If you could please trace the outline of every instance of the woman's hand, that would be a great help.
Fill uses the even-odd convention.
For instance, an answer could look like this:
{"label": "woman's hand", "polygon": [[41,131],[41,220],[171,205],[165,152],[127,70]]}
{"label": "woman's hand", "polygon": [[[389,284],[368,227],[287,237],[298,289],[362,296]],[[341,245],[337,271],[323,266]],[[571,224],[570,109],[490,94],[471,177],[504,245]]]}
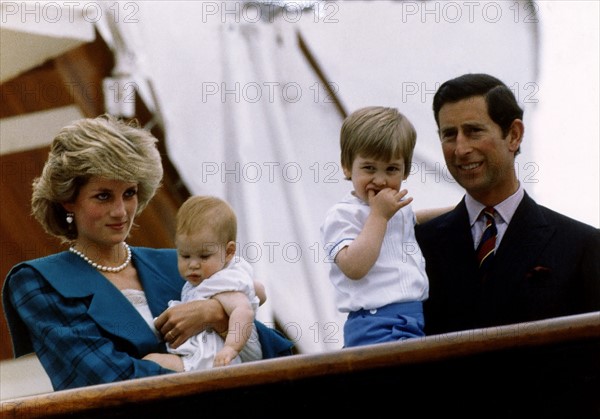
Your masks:
{"label": "woman's hand", "polygon": [[217,300],[209,299],[210,300],[193,301],[176,305],[169,308],[156,318],[154,323],[156,328],[163,336],[165,341],[169,343],[172,348],[177,348],[189,338],[207,329],[212,329],[219,333],[225,332],[228,328],[228,318],[222,306]]}

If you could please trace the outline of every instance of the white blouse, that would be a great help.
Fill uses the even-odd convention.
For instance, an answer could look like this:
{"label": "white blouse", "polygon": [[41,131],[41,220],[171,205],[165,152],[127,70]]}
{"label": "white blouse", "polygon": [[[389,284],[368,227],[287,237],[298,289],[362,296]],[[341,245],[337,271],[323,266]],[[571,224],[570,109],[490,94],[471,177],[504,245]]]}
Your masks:
{"label": "white blouse", "polygon": [[157,337],[162,340],[162,338],[157,330],[154,325],[154,319],[150,310],[144,291],[140,290],[130,289],[123,289],[122,292],[123,294],[130,302],[136,309]]}

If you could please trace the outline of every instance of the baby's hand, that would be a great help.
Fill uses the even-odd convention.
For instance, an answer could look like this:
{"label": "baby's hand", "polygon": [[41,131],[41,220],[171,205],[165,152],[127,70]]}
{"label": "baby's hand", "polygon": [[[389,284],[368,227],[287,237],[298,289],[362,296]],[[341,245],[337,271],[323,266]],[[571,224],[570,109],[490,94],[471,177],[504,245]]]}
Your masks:
{"label": "baby's hand", "polygon": [[224,366],[229,365],[234,358],[238,355],[238,351],[229,346],[224,346],[215,356],[213,364],[214,367]]}
{"label": "baby's hand", "polygon": [[382,216],[388,220],[399,210],[412,202],[412,198],[402,199],[408,192],[406,189],[399,191],[389,188],[384,188],[376,194],[373,190],[368,190],[368,202],[372,212]]}

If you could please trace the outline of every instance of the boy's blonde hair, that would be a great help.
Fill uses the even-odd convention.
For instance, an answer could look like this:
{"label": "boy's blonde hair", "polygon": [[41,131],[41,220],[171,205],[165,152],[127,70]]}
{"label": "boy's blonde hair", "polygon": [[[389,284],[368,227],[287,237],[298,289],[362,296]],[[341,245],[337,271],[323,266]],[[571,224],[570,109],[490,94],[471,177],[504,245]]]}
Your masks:
{"label": "boy's blonde hair", "polygon": [[211,227],[218,237],[221,244],[225,245],[231,241],[235,242],[237,234],[237,219],[234,211],[228,203],[219,198],[212,196],[192,196],[185,201],[178,210],[176,217],[176,235],[188,235],[207,227]]}
{"label": "boy's blonde hair", "polygon": [[414,148],[416,144],[416,132],[411,122],[395,108],[373,106],[359,109],[348,116],[343,122],[340,135],[341,157],[341,164],[344,169],[351,170],[353,162],[358,155],[368,158],[373,158],[388,161],[402,157],[404,159],[405,171],[404,176],[407,176],[410,170]]}

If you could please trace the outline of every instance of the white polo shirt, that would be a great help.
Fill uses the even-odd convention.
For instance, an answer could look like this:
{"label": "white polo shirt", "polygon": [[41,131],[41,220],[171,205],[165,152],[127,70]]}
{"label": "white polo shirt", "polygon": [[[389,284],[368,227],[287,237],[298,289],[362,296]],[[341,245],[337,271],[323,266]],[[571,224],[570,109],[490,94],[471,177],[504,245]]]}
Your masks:
{"label": "white polo shirt", "polygon": [[365,277],[356,281],[345,276],[334,261],[337,254],[341,249],[347,246],[359,235],[370,212],[369,205],[350,193],[329,210],[321,227],[321,234],[330,267],[329,277],[335,289],[335,300],[338,310],[342,312],[356,311],[360,309],[375,309],[391,303],[415,301],[422,301],[428,298],[429,287],[424,258],[416,240],[414,229],[416,218],[410,205],[403,207],[389,220],[379,257],[375,264]]}

